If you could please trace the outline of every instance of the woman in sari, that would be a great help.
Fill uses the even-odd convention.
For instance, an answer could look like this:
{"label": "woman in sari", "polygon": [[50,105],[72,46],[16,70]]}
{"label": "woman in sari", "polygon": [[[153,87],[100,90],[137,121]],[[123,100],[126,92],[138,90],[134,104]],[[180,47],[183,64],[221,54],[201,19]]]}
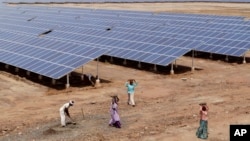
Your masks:
{"label": "woman in sari", "polygon": [[111,118],[109,122],[109,126],[113,126],[117,128],[121,128],[120,118],[118,112],[118,103],[119,99],[118,96],[112,96],[112,100],[110,110]]}
{"label": "woman in sari", "polygon": [[197,137],[202,139],[206,139],[208,138],[208,134],[207,130],[208,126],[208,105],[207,107],[206,103],[202,103],[201,105],[200,103],[200,125],[198,129],[197,130],[196,135]]}

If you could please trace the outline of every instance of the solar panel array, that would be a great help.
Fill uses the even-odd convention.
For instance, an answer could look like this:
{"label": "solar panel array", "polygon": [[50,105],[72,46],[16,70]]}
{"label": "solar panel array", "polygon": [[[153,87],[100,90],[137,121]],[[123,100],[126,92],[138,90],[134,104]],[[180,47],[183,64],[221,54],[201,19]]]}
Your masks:
{"label": "solar panel array", "polygon": [[[243,17],[235,17],[203,15],[181,14],[164,13],[156,14],[148,12],[136,12],[120,11],[81,9],[73,9],[51,8],[47,13],[45,12],[46,8],[38,10],[30,8],[26,9],[24,8],[25,13],[23,15],[31,16],[36,14],[37,18],[35,18],[34,23],[40,23],[52,24],[50,28],[53,28],[57,25],[63,24],[63,27],[55,29],[48,37],[89,44],[110,46],[114,48],[118,48],[122,49],[127,48],[143,47],[144,49],[139,48],[138,50],[147,50],[151,52],[149,49],[155,48],[155,44],[161,47],[163,46],[176,47],[176,44],[184,42],[180,48],[184,50],[195,48],[200,51],[215,53],[234,56],[242,56],[249,48],[249,39],[250,28],[249,21],[245,21]],[[185,42],[196,42],[197,46],[185,44]],[[152,62],[156,64],[163,65],[170,63],[168,62],[160,63]],[[111,32],[105,32],[103,31],[108,28],[112,28]],[[118,57],[121,56],[110,52],[112,54],[106,54],[109,55]],[[202,46],[196,41],[202,41]],[[134,58],[129,57],[125,59],[130,59],[134,60]],[[172,54],[167,53],[168,56],[172,56]],[[98,39],[103,41],[98,43]],[[177,54],[176,58],[182,54]],[[67,33],[70,37],[66,37]],[[81,40],[77,38],[85,38]],[[63,33],[66,36],[62,36]],[[167,42],[168,40],[172,43]],[[53,18],[53,20],[48,20]],[[156,50],[161,50],[157,48]]]}
{"label": "solar panel array", "polygon": [[[18,33],[13,30],[9,30],[1,25],[0,32],[0,62],[7,64],[30,71],[41,75],[56,79],[58,79],[73,71],[75,69],[104,54],[109,50],[95,46],[91,46],[65,42],[44,38],[38,35],[34,36],[22,34]],[[40,32],[44,30],[34,30],[30,29],[31,33]],[[0,18],[2,18],[1,14]]]}
{"label": "solar panel array", "polygon": [[[108,10],[86,9],[68,8],[36,7],[21,6],[17,7],[1,7],[0,12],[0,31],[5,33],[1,35],[10,34],[26,37],[28,39],[18,40],[22,44],[34,47],[39,45],[39,49],[44,48],[44,39],[48,42],[63,42],[80,46],[74,52],[76,55],[82,46],[94,47],[95,53],[104,48],[99,55],[89,57],[93,59],[106,51],[105,55],[147,63],[165,66],[177,59],[181,56],[194,49],[200,51],[215,53],[234,56],[242,56],[250,47],[250,26],[249,21],[244,20],[244,17],[236,17],[187,14],[161,13],[157,13],[129,11],[118,11]],[[3,35],[1,50],[14,54],[15,51],[10,50],[3,45],[7,42],[16,41],[16,39],[9,38],[5,39]],[[69,51],[69,49],[59,49],[66,46],[56,45],[52,51]],[[8,55],[1,58],[1,62],[4,62],[15,65],[11,60],[5,60]],[[46,72],[42,75],[48,75],[51,68],[47,69],[42,69]],[[28,37],[32,37],[36,39],[32,43]],[[53,76],[53,78],[60,78],[55,73]],[[40,38],[39,34],[48,32]],[[61,59],[72,57],[65,57],[72,52],[70,52]],[[22,55],[30,57],[30,53]],[[65,67],[70,64],[60,64]],[[71,70],[78,66],[74,65]],[[40,73],[42,71],[32,70]],[[80,57],[86,57],[86,54]],[[110,50],[108,53],[106,50]]]}
{"label": "solar panel array", "polygon": [[[90,23],[84,23],[80,20],[73,14],[78,14],[79,11],[74,11],[77,13],[67,13],[70,15],[68,17],[62,8],[60,12],[63,16],[61,17],[57,14],[59,10],[55,8],[50,10],[41,8],[38,11],[37,8],[23,8],[24,11],[20,11],[20,8],[15,10],[19,13],[13,17],[13,13],[11,11],[8,16],[3,17],[1,20],[0,26],[3,30],[6,29],[27,34],[33,34],[35,35],[41,33],[37,30],[41,30],[45,31],[49,29],[53,28],[53,31],[44,37],[47,38],[83,44],[98,45],[111,50],[107,55],[121,58],[126,59],[155,64],[166,66],[168,64],[172,62],[176,59],[190,51],[194,47],[198,47],[201,43],[200,41],[196,41],[180,39],[175,39],[164,37],[157,37],[145,35],[136,34],[122,33],[111,30],[110,32],[106,30],[108,27],[104,25],[104,27],[98,27],[97,25]],[[91,12],[92,10],[88,9],[80,12],[84,12],[87,16],[87,11]],[[105,21],[93,19],[95,20],[91,22],[103,22]],[[89,24],[95,27],[90,27],[85,24]],[[84,19],[84,21],[92,21],[89,19]],[[27,20],[33,19],[31,22],[27,22]],[[91,15],[85,18],[89,18],[93,17]],[[20,12],[23,17],[24,15],[24,19],[20,16]],[[124,39],[125,36],[130,38]],[[101,16],[95,15],[98,17],[103,17]],[[70,22],[64,22],[66,21],[72,21]],[[46,15],[46,11],[48,12]]]}
{"label": "solar panel array", "polygon": [[125,3],[142,2],[227,2],[244,3],[249,3],[250,1],[250,0],[3,0],[4,2],[13,3],[70,3],[68,2],[75,3],[80,3],[78,2],[87,3],[109,3],[113,2],[118,3]]}
{"label": "solar panel array", "polygon": [[9,32],[3,31],[1,31],[0,36],[0,58],[1,62],[8,64],[39,74],[46,76],[51,78],[58,79],[71,72],[75,69],[104,54],[107,50],[101,48],[97,48],[90,46],[75,44],[52,40],[31,36]]}

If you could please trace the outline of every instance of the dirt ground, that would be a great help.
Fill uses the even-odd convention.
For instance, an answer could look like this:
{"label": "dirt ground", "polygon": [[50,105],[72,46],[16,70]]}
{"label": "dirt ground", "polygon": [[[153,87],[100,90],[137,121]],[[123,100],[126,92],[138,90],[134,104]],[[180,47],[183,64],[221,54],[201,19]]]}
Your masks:
{"label": "dirt ground", "polygon": [[[163,72],[155,72],[108,63],[102,62],[98,63],[99,67],[99,75],[101,79],[101,87],[95,88],[91,86],[73,86],[68,89],[57,89],[42,85],[25,77],[5,71],[3,66],[1,66],[0,75],[0,140],[7,141],[41,141],[50,141],[54,140],[77,141],[81,140],[88,141],[180,141],[198,141],[195,135],[196,130],[199,125],[199,119],[198,115],[200,102],[207,102],[210,109],[208,125],[209,141],[229,141],[229,124],[250,124],[250,118],[249,110],[250,97],[249,93],[250,87],[250,77],[249,68],[250,56],[248,53],[247,58],[248,63],[243,64],[239,61],[227,62],[222,59],[202,57],[195,58],[195,67],[199,68],[192,72],[186,69],[182,66],[191,67],[191,57],[182,57],[177,61],[176,74],[169,76],[169,68]],[[91,7],[113,9],[143,10],[159,12],[165,11],[187,13],[202,13],[241,16],[250,17],[250,4],[199,3],[186,3],[182,4],[174,3],[169,3],[143,4],[97,4],[81,5],[69,4],[63,6],[68,6]],[[119,113],[121,118],[122,128],[118,129],[108,126],[108,122],[110,118],[109,112],[109,108],[111,100],[110,95],[118,95],[120,99],[119,106]],[[59,107],[70,100],[75,100],[75,105],[70,109],[70,113],[77,123],[76,125],[69,124],[65,129],[60,127]],[[126,89],[124,85],[125,81],[131,77],[137,80],[138,84],[135,95],[136,107],[127,106],[127,98]],[[96,73],[96,62],[92,61],[84,67],[84,73]],[[77,69],[76,72],[81,72],[81,69]]]}

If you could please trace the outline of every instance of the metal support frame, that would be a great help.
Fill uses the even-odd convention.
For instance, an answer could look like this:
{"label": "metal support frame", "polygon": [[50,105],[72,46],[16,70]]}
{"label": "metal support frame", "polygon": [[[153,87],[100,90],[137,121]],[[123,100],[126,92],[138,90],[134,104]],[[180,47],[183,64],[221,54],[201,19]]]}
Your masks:
{"label": "metal support frame", "polygon": [[209,58],[212,59],[213,58],[213,54],[211,52]]}
{"label": "metal support frame", "polygon": [[111,56],[110,58],[110,62],[113,63],[113,57]]}
{"label": "metal support frame", "polygon": [[30,71],[26,71],[26,75],[29,76],[30,76]]}
{"label": "metal support frame", "polygon": [[42,75],[38,75],[38,79],[41,80],[42,80]]}
{"label": "metal support frame", "polygon": [[84,80],[83,67],[82,65],[82,69],[81,80]]}
{"label": "metal support frame", "polygon": [[99,58],[97,58],[97,68],[96,77],[96,81],[95,85],[96,87],[100,86],[99,72]]}
{"label": "metal support frame", "polygon": [[52,85],[55,85],[56,84],[56,80],[54,79],[52,79]]}
{"label": "metal support frame", "polygon": [[141,68],[141,62],[138,62],[138,68]]}
{"label": "metal support frame", "polygon": [[68,73],[66,77],[67,81],[67,82],[65,86],[67,87],[65,88],[69,88],[70,86],[69,79],[69,75]]}
{"label": "metal support frame", "polygon": [[173,67],[173,63],[171,63],[171,67],[170,74],[173,75],[174,73]]}
{"label": "metal support frame", "polygon": [[19,72],[19,68],[17,66],[15,69],[15,72]]}
{"label": "metal support frame", "polygon": [[246,64],[245,54],[244,53],[243,60],[243,64]]}
{"label": "metal support frame", "polygon": [[128,64],[127,63],[126,59],[124,59],[123,64],[124,65]]}
{"label": "metal support frame", "polygon": [[157,66],[158,65],[154,64],[154,71],[157,71]]}
{"label": "metal support frame", "polygon": [[175,60],[175,68],[179,67],[177,65],[177,60]]}
{"label": "metal support frame", "polygon": [[193,49],[194,53],[194,56],[198,56],[198,52],[194,50]]}
{"label": "metal support frame", "polygon": [[225,60],[225,61],[229,61],[228,55],[226,55]]}
{"label": "metal support frame", "polygon": [[195,70],[194,63],[194,50],[192,50],[192,64],[191,71],[194,71]]}
{"label": "metal support frame", "polygon": [[99,78],[99,58],[97,58],[97,65],[96,63],[97,67],[97,71],[96,74],[98,80]]}

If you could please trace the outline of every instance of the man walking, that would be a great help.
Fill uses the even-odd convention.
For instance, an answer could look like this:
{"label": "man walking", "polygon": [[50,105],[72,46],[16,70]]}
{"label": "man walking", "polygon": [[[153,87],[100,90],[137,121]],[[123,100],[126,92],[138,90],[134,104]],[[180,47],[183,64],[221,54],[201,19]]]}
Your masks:
{"label": "man walking", "polygon": [[69,109],[71,105],[72,107],[74,105],[74,101],[70,100],[69,102],[64,104],[59,110],[60,112],[61,122],[61,126],[64,127],[66,126],[66,116],[74,123],[69,113]]}

